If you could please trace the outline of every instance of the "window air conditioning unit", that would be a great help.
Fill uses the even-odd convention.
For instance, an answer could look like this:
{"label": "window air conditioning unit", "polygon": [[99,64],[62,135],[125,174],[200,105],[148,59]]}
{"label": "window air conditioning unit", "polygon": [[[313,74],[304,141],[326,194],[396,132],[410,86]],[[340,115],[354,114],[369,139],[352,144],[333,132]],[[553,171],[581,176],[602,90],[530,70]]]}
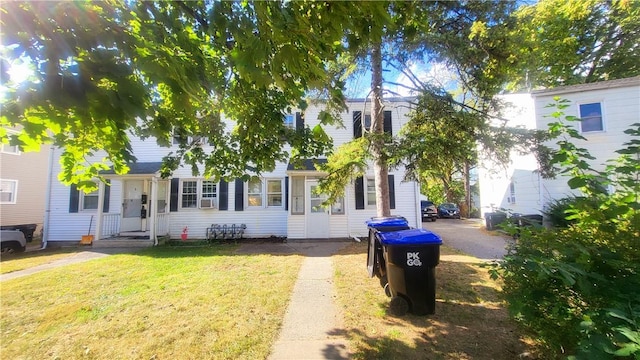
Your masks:
{"label": "window air conditioning unit", "polygon": [[216,206],[215,199],[213,198],[202,198],[200,202],[200,208],[206,209],[211,208],[215,208]]}

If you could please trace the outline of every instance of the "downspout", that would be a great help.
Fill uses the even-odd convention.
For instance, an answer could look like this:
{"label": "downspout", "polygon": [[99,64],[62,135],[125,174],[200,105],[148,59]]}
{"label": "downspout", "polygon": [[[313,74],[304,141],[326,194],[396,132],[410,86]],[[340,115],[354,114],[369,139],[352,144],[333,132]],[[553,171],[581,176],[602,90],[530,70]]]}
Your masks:
{"label": "downspout", "polygon": [[47,179],[47,183],[45,195],[45,210],[43,222],[43,236],[42,240],[41,249],[42,250],[46,249],[48,241],[49,235],[50,214],[51,210],[51,192],[52,186],[53,164],[54,155],[55,147],[52,145],[50,145],[49,150],[50,151],[48,164]]}
{"label": "downspout", "polygon": [[420,200],[420,185],[418,181],[414,181],[414,198],[416,201],[416,207],[415,205],[416,211],[416,228],[422,228],[422,218]]}
{"label": "downspout", "polygon": [[157,229],[157,216],[158,212],[157,205],[158,203],[157,199],[158,195],[158,180],[156,176],[152,174],[151,184],[151,188],[149,202],[149,216],[150,226],[149,224],[150,232],[150,237],[153,241],[153,245],[156,246],[158,245]]}

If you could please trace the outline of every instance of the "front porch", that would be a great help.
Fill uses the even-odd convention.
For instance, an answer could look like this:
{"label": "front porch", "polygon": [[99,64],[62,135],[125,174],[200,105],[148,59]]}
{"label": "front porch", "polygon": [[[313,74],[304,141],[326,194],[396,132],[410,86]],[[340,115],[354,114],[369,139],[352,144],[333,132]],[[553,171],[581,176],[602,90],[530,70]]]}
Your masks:
{"label": "front porch", "polygon": [[103,211],[103,207],[98,207],[96,216],[93,246],[108,247],[127,246],[151,246],[158,243],[158,238],[169,234],[168,193],[168,181],[160,179],[159,174],[161,162],[152,162],[150,163],[136,163],[130,164],[130,172],[125,175],[117,175],[112,170],[104,172],[104,177],[108,179],[109,186],[100,181],[98,192],[98,203],[102,203],[105,196],[105,187],[117,185],[119,195],[116,200],[119,204],[116,212]]}

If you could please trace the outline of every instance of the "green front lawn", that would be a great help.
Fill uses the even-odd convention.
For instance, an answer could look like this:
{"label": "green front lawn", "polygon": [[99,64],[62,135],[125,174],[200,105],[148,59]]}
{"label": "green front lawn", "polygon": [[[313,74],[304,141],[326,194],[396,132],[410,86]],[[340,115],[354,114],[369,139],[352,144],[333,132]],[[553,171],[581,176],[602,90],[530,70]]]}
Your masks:
{"label": "green front lawn", "polygon": [[[264,359],[275,341],[303,258],[296,255],[281,256],[263,255],[235,255],[236,245],[223,245],[212,247],[188,248],[163,247],[146,249],[134,254],[122,254],[49,270],[32,275],[1,282],[1,351],[3,359],[173,359],[180,358],[203,359]],[[11,265],[11,260],[3,260],[3,267]]]}

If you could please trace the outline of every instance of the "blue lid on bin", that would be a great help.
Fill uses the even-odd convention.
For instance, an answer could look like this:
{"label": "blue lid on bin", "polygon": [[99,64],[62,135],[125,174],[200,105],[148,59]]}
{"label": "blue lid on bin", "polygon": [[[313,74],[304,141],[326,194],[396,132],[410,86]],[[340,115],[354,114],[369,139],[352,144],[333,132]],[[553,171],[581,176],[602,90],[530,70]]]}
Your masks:
{"label": "blue lid on bin", "polygon": [[439,235],[424,229],[410,229],[406,230],[396,231],[378,234],[380,241],[383,245],[418,245],[425,244],[438,245],[442,244],[442,240]]}
{"label": "blue lid on bin", "polygon": [[399,216],[393,216],[389,217],[374,217],[366,221],[367,226],[375,228],[383,227],[400,226],[404,226],[408,227],[408,222],[405,217]]}

